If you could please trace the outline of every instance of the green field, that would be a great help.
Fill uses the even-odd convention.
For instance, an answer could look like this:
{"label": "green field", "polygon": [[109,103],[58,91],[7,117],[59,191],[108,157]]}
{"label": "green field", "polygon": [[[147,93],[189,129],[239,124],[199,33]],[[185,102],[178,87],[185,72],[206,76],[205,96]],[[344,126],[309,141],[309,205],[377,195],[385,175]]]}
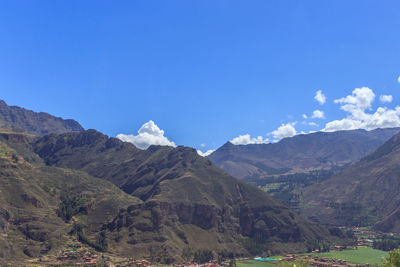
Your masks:
{"label": "green field", "polygon": [[[361,264],[369,263],[370,264],[380,264],[383,257],[387,257],[388,253],[380,250],[376,250],[369,247],[359,247],[358,250],[353,250],[333,251],[325,253],[312,253],[312,255],[316,255],[320,257],[324,257],[331,258],[341,259],[345,260],[350,263]],[[276,267],[276,264],[269,262],[262,262],[250,259],[252,260],[248,260],[238,261],[237,265],[240,267]]]}
{"label": "green field", "polygon": [[360,264],[364,263],[375,264],[380,264],[382,258],[387,256],[389,254],[388,253],[380,250],[376,250],[369,247],[359,247],[358,250],[353,250],[333,251],[325,253],[315,253],[312,255],[316,255],[320,257],[326,257],[331,258],[342,259],[347,261],[351,263],[356,263]]}
{"label": "green field", "polygon": [[251,260],[238,261],[237,264],[237,266],[242,267],[276,267],[276,264],[268,262],[262,262],[254,260],[251,259]]}

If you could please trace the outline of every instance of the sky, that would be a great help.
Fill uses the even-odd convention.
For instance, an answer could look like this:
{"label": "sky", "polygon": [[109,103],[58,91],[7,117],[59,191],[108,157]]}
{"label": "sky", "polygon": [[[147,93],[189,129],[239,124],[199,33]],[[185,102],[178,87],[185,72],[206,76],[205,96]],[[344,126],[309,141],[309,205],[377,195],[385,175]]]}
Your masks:
{"label": "sky", "polygon": [[150,144],[191,146],[204,152],[214,150],[228,141],[238,144],[275,142],[284,137],[321,130],[330,131],[362,128],[368,130],[380,127],[400,126],[400,92],[400,26],[400,1],[337,0],[293,1],[279,0],[223,1],[215,0],[183,1],[168,0],[118,1],[0,0],[0,97],[9,104],[77,120],[85,129],[96,129],[108,135],[132,142],[143,150]]}

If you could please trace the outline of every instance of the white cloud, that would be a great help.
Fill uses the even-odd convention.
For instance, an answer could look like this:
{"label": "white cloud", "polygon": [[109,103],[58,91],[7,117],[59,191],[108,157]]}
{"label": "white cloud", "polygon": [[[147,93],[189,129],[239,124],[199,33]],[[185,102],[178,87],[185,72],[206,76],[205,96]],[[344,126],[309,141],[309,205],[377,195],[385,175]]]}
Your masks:
{"label": "white cloud", "polygon": [[345,118],[341,120],[335,120],[327,123],[322,131],[330,132],[342,130],[352,130],[361,128],[362,122],[357,120],[346,118]]}
{"label": "white cloud", "polygon": [[341,107],[342,110],[352,113],[360,111],[364,111],[367,109],[371,108],[371,105],[375,98],[375,95],[371,89],[367,87],[363,87],[361,88],[357,88],[353,90],[352,94],[342,98],[334,100],[335,103],[344,104]]}
{"label": "white cloud", "polygon": [[296,122],[294,122],[292,123],[283,124],[276,130],[275,130],[271,133],[273,136],[275,140],[273,141],[278,141],[283,138],[290,137],[291,137],[297,134],[295,127]]}
{"label": "white cloud", "polygon": [[369,130],[378,128],[399,127],[400,125],[400,106],[398,106],[394,109],[389,109],[386,107],[378,107],[375,112],[371,113],[366,112],[366,110],[370,110],[375,97],[374,92],[369,88],[363,87],[361,88],[356,88],[351,95],[335,100],[334,103],[342,104],[340,108],[348,113],[347,117],[340,120],[335,120],[327,123],[322,131],[326,131],[328,132],[342,130],[364,129]]}
{"label": "white cloud", "polygon": [[323,105],[326,101],[326,96],[321,92],[323,91],[319,90],[316,93],[316,94],[314,98],[320,105]]}
{"label": "white cloud", "polygon": [[305,114],[302,114],[302,116],[305,120],[306,119],[309,117]]}
{"label": "white cloud", "polygon": [[268,143],[269,141],[269,139],[267,138],[265,139],[264,140],[262,136],[253,137],[253,138],[249,135],[251,134],[244,134],[246,135],[241,135],[237,137],[232,139],[230,142],[235,145],[242,145],[255,144],[259,144]]}
{"label": "white cloud", "polygon": [[117,134],[117,138],[121,140],[121,141],[133,143],[137,148],[142,149],[147,149],[151,145],[171,146],[175,147],[176,145],[175,143],[169,140],[164,135],[164,131],[159,128],[151,119],[150,121],[142,125],[142,126],[138,131],[138,135],[134,135],[132,134],[128,135],[124,134]]}
{"label": "white cloud", "polygon": [[199,145],[202,147],[205,147],[207,145],[203,143]]}
{"label": "white cloud", "polygon": [[387,102],[388,103],[392,102],[393,98],[392,95],[381,95],[380,97],[380,101],[383,103]]}
{"label": "white cloud", "polygon": [[398,83],[400,83],[400,75],[397,79]]}
{"label": "white cloud", "polygon": [[316,118],[321,119],[325,118],[324,113],[323,111],[319,110],[314,110],[312,116],[312,118]]}
{"label": "white cloud", "polygon": [[215,151],[216,150],[208,150],[205,152],[200,151],[202,150],[197,150],[197,153],[201,156],[206,157]]}
{"label": "white cloud", "polygon": [[313,122],[309,122],[308,125],[310,126],[314,126],[315,127],[319,126],[317,123]]}

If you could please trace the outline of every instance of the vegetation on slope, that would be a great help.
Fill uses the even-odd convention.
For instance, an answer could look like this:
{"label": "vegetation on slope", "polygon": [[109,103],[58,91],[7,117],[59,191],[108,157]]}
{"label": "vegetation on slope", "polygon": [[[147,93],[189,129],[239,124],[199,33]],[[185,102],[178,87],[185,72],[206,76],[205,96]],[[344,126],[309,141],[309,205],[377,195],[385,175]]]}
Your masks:
{"label": "vegetation on slope", "polygon": [[357,163],[347,168],[320,184],[309,187],[305,192],[302,212],[309,217],[326,224],[347,225],[361,226],[370,225],[375,225],[377,229],[387,232],[391,231],[396,232],[400,230],[400,220],[398,214],[400,199],[398,192],[400,185],[400,135],[398,134],[392,138],[374,152]]}

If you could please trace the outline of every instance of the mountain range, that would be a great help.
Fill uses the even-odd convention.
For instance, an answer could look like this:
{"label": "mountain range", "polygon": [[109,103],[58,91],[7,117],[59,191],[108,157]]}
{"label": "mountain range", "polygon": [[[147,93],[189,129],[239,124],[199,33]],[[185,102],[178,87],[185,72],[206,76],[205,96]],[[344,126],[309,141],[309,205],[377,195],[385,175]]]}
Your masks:
{"label": "mountain range", "polygon": [[364,130],[357,130],[330,132],[319,132],[308,134],[302,134],[292,137],[283,139],[276,143],[262,144],[234,145],[228,142],[210,155],[208,157],[213,163],[235,177],[247,180],[259,180],[300,173],[309,173],[316,170],[328,170],[337,169],[355,162],[372,152],[390,138],[400,131],[400,128],[386,128],[368,131]]}
{"label": "mountain range", "polygon": [[339,131],[335,132],[320,132],[286,138],[277,143],[271,144],[234,145],[229,142],[210,155],[209,159],[215,164],[234,176],[250,183],[257,185],[274,196],[286,202],[296,211],[314,221],[329,226],[371,226],[381,232],[400,232],[400,137],[399,128],[387,128],[368,131],[364,130]]}
{"label": "mountain range", "polygon": [[299,135],[289,138],[285,138],[276,143],[266,144],[234,145],[228,142],[208,157],[212,162],[232,175],[260,188],[289,205],[295,212],[300,212],[300,205],[304,188],[321,182],[330,178],[333,174],[350,165],[372,152],[395,134],[399,132],[400,128],[386,128],[368,131],[364,130],[357,130],[330,132],[320,132]]}
{"label": "mountain range", "polygon": [[327,229],[296,214],[288,206],[257,188],[235,178],[218,168],[209,160],[198,155],[193,148],[152,146],[146,150],[137,149],[134,145],[109,137],[95,130],[85,130],[76,122],[53,117],[44,113],[36,113],[16,107],[9,107],[2,102],[2,129],[0,135],[0,243],[0,262],[10,262],[49,255],[59,255],[75,241],[100,251],[126,257],[145,257],[155,261],[169,263],[182,260],[183,249],[202,250],[212,250],[214,254],[228,252],[232,255],[249,255],[268,250],[275,252],[302,251],[308,241],[329,242],[333,237]]}

